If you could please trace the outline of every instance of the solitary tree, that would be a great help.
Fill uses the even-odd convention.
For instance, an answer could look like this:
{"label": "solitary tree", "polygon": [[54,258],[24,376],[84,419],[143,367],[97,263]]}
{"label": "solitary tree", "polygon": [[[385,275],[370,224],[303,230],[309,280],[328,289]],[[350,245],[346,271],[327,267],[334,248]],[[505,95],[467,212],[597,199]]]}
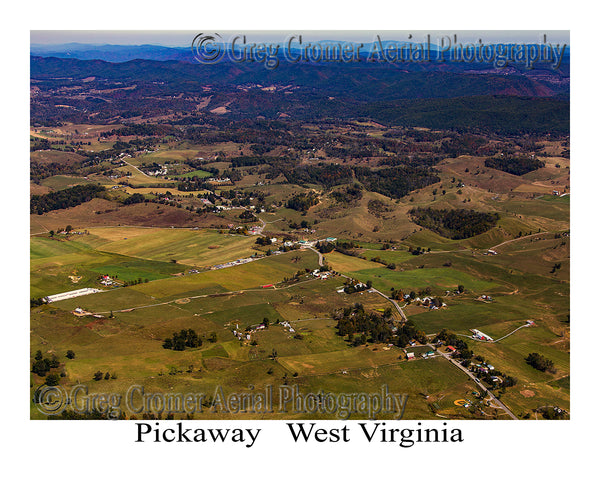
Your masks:
{"label": "solitary tree", "polygon": [[66,352],[66,356],[68,359],[72,359],[75,358],[75,352],[74,354],[73,350],[69,350]]}

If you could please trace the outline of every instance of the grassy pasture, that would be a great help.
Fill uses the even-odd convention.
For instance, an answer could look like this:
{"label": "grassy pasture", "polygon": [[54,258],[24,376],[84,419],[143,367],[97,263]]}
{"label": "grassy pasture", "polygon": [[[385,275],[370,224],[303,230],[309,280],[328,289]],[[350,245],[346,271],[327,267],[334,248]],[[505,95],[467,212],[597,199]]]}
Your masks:
{"label": "grassy pasture", "polygon": [[569,201],[564,199],[570,198],[567,196],[552,201],[548,200],[544,197],[540,199],[520,200],[514,199],[503,202],[502,207],[506,210],[521,215],[533,217],[544,217],[559,223],[554,223],[559,227],[556,229],[561,229],[563,224],[568,224],[570,215]]}
{"label": "grassy pasture", "polygon": [[361,253],[370,260],[375,257],[378,257],[385,261],[398,264],[404,262],[413,258],[414,256],[406,250],[365,250]]}
{"label": "grassy pasture", "polygon": [[342,272],[342,273],[351,272],[372,268],[375,264],[372,262],[355,257],[342,254],[335,251],[324,255],[325,260],[332,270]]}
{"label": "grassy pasture", "polygon": [[184,174],[177,175],[176,177],[179,178],[194,178],[192,177],[205,178],[210,177],[214,174],[212,174],[203,170],[196,170],[194,171],[188,172]]}
{"label": "grassy pasture", "polygon": [[347,347],[343,350],[338,351],[301,355],[292,355],[278,358],[279,363],[292,372],[297,372],[302,375],[315,375],[338,372],[350,369],[374,368],[380,365],[392,364],[398,362],[400,352],[396,347],[386,351],[381,350],[375,351],[367,347]]}
{"label": "grassy pasture", "polygon": [[[316,391],[320,390],[346,393],[365,392],[380,392],[383,384],[388,386],[389,392],[408,395],[403,419],[439,419],[432,411],[429,405],[432,399],[426,400],[424,396],[429,396],[439,402],[444,414],[459,418],[473,418],[465,409],[454,405],[452,401],[462,398],[475,388],[475,384],[463,373],[445,360],[440,358],[433,358],[428,360],[400,361],[391,365],[380,366],[376,368],[351,371],[344,375],[338,372],[315,376],[301,376],[296,380],[301,392]],[[355,414],[349,419],[358,419]],[[441,403],[440,398],[446,401]]]}
{"label": "grassy pasture", "polygon": [[490,291],[498,287],[497,283],[491,281],[480,279],[461,271],[451,268],[428,268],[400,271],[388,269],[384,267],[353,271],[352,276],[364,282],[371,280],[375,288],[384,292],[389,292],[392,288],[406,290],[418,290],[427,287],[431,287],[433,291],[438,293],[454,289],[460,284],[464,285],[466,289],[477,291]]}
{"label": "grassy pasture", "polygon": [[102,251],[166,262],[174,260],[181,264],[201,266],[209,266],[240,258],[250,257],[255,251],[251,249],[255,241],[254,237],[245,237],[222,235],[212,231],[197,231],[177,229],[166,230],[162,229],[149,229],[131,238],[128,231],[123,231],[122,238],[106,244],[99,247]]}
{"label": "grassy pasture", "polygon": [[84,177],[78,176],[55,175],[44,179],[40,183],[42,185],[50,188],[53,190],[61,190],[77,185],[81,185],[91,183],[97,183],[91,181]]}
{"label": "grassy pasture", "polygon": [[217,270],[213,270],[193,275],[188,275],[178,278],[159,280],[146,284],[130,287],[157,298],[164,298],[180,296],[189,296],[199,290],[208,286],[219,285],[226,291],[234,291],[252,288],[258,288],[262,285],[278,283],[286,277],[290,277],[299,270],[306,268],[314,269],[317,265],[317,257],[312,251],[298,253],[299,261],[294,261],[295,254],[282,255],[269,257],[238,266]]}
{"label": "grassy pasture", "polygon": [[[100,287],[98,276],[105,274],[123,281],[131,281],[141,279],[155,280],[168,277],[183,270],[181,266],[168,263],[94,251],[83,248],[61,246],[60,249],[73,248],[71,252],[48,256],[49,252],[46,244],[42,244],[42,248],[35,248],[34,254],[46,256],[32,258],[30,265],[31,271],[30,289],[32,297],[39,297],[70,290],[87,287]],[[82,277],[77,281],[73,281],[70,277]],[[69,242],[70,245],[76,242]]]}
{"label": "grassy pasture", "polygon": [[[85,287],[99,287],[97,277],[103,273],[126,282],[141,279],[155,280],[168,278],[187,269],[187,265],[212,265],[252,255],[253,238],[220,235],[215,232],[174,229],[142,228],[89,228],[89,235],[51,238],[44,236],[31,237],[30,246],[31,268],[31,295],[37,297]],[[68,276],[83,277],[75,282]],[[290,274],[297,270],[288,269]],[[316,257],[312,252],[308,256]],[[174,264],[170,259],[178,260]],[[208,284],[217,283],[210,280]]]}

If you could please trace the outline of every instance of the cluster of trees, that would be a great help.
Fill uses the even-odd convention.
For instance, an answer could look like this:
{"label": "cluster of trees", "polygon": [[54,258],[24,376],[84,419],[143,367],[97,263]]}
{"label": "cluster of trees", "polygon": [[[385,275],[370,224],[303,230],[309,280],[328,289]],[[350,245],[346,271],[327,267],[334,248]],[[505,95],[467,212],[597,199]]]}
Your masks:
{"label": "cluster of trees", "polygon": [[[415,249],[411,246],[409,246],[408,251],[413,255],[417,256],[426,253],[426,250],[423,248],[419,246],[418,245]],[[427,252],[428,252],[432,249],[428,248]]]}
{"label": "cluster of trees", "polygon": [[98,381],[105,379],[103,380],[115,379],[117,378],[117,374],[113,373],[112,374],[108,372],[104,373],[101,371],[96,371],[93,376],[93,380]]}
{"label": "cluster of trees", "polygon": [[261,165],[265,164],[269,162],[269,158],[266,158],[262,156],[243,156],[239,157],[235,157],[230,159],[231,164],[232,168],[235,168],[247,166],[254,166]]}
{"label": "cluster of trees", "polygon": [[256,241],[255,243],[258,245],[263,246],[268,246],[272,244],[271,239],[267,237],[263,237],[259,236]]}
{"label": "cluster of trees", "polygon": [[67,175],[77,173],[79,164],[76,163],[72,164],[68,164],[56,162],[43,163],[32,161],[30,164],[30,178],[34,183],[38,183],[45,178],[56,175]]}
{"label": "cluster of trees", "polygon": [[422,227],[427,228],[445,237],[453,239],[465,239],[485,232],[494,227],[497,223],[500,217],[498,213],[486,213],[463,209],[438,209],[417,207],[409,211],[413,221]]}
{"label": "cluster of trees", "polygon": [[[143,283],[148,283],[150,279],[146,278],[142,279],[141,277],[138,277],[138,279],[129,280],[123,281],[123,286],[128,287],[126,286],[130,286],[137,285]],[[176,260],[171,260],[172,263],[176,263]]]}
{"label": "cluster of trees", "polygon": [[368,280],[366,284],[364,283],[358,283],[348,280],[344,288],[344,293],[349,294],[365,291],[371,288],[372,288],[372,281]]}
{"label": "cluster of trees", "polygon": [[399,326],[396,332],[397,337],[396,341],[396,345],[401,348],[403,348],[407,346],[411,340],[415,340],[422,344],[427,343],[427,337],[424,331],[417,329],[412,320],[408,320],[408,321]]}
{"label": "cluster of trees", "polygon": [[385,213],[391,211],[391,208],[389,207],[383,202],[381,200],[373,199],[374,200],[369,200],[368,205],[368,211],[373,215],[379,218]]}
{"label": "cluster of trees", "polygon": [[105,191],[104,186],[93,184],[87,184],[85,185],[77,185],[73,187],[58,191],[42,195],[32,195],[30,202],[30,212],[40,215],[53,210],[64,209],[82,204],[96,197],[100,197]]}
{"label": "cluster of trees", "polygon": [[440,150],[447,156],[456,157],[460,155],[476,155],[482,153],[478,150],[483,146],[487,144],[487,140],[484,137],[468,134],[462,135],[454,135],[452,138],[442,141]]}
{"label": "cluster of trees", "polygon": [[512,156],[507,155],[503,156],[498,156],[485,159],[485,165],[488,167],[503,171],[511,174],[520,176],[543,167],[546,163],[530,156]]}
{"label": "cluster of trees", "polygon": [[389,269],[393,270],[396,268],[396,264],[388,261],[379,257],[380,256],[376,256],[372,258],[371,259],[372,262],[379,263],[386,266]]}
{"label": "cluster of trees", "polygon": [[32,365],[31,371],[37,375],[43,377],[53,368],[57,368],[61,365],[57,358],[53,356],[49,358],[45,358],[39,349],[34,356],[34,361]]}
{"label": "cluster of trees", "polygon": [[197,177],[191,178],[184,178],[183,181],[177,184],[177,190],[187,192],[199,191],[207,189],[210,187],[205,180]]}
{"label": "cluster of trees", "polygon": [[[420,94],[425,98],[401,100],[372,102],[360,108],[363,115],[390,125],[401,125],[406,124],[417,125],[438,130],[453,130],[461,132],[496,133],[502,135],[543,134],[569,134],[569,101],[562,98],[535,98],[511,96],[488,95],[479,87],[475,91],[471,82],[463,91],[459,98],[433,98],[437,95]],[[446,82],[456,85],[457,78],[445,73],[442,87],[440,83],[437,88],[446,88]],[[435,89],[436,83],[429,79],[422,84]],[[507,80],[496,78],[494,82],[501,83]],[[515,112],[519,112],[519,121],[515,121]],[[482,76],[487,81],[492,79],[488,76]]]}
{"label": "cluster of trees", "polygon": [[289,183],[298,184],[313,184],[322,185],[327,188],[342,184],[348,183],[352,180],[353,172],[350,167],[330,164],[320,163],[316,165],[303,166],[289,171],[285,173],[286,178]]}
{"label": "cluster of trees", "polygon": [[147,201],[144,195],[139,193],[134,193],[123,200],[123,205],[128,205],[140,203]]}
{"label": "cluster of trees", "polygon": [[349,241],[337,240],[335,243],[335,250],[345,255],[352,256],[359,258],[366,259],[364,255],[359,254],[355,249],[360,248],[359,244],[353,241]]}
{"label": "cluster of trees", "polygon": [[424,331],[418,330],[410,319],[399,326],[395,327],[393,321],[393,317],[391,308],[386,309],[382,314],[374,312],[365,312],[363,305],[358,303],[353,306],[334,312],[333,316],[337,321],[338,336],[347,336],[349,343],[353,346],[361,345],[367,342],[378,342],[393,343],[399,347],[404,348],[413,340],[423,343],[427,343],[427,337]]}
{"label": "cluster of trees", "polygon": [[554,273],[561,268],[561,264],[560,262],[553,264],[553,268],[552,268],[550,273]]}
{"label": "cluster of trees", "polygon": [[307,220],[303,220],[299,223],[298,223],[294,221],[290,222],[288,225],[291,230],[304,229],[309,228],[311,225]]}
{"label": "cluster of trees", "polygon": [[419,189],[440,181],[440,179],[430,167],[412,166],[401,166],[392,168],[384,168],[373,170],[367,167],[354,167],[354,172],[356,177],[364,186],[369,191],[375,192],[397,199],[403,197],[412,191]]}
{"label": "cluster of trees", "polygon": [[349,204],[357,201],[363,198],[363,190],[360,184],[354,184],[354,185],[346,187],[340,190],[332,192],[330,195],[336,202],[344,204]]}
{"label": "cluster of trees", "polygon": [[226,128],[231,126],[231,119],[216,116],[209,119],[203,118],[202,122],[207,120],[217,129],[198,126],[188,127],[184,134],[185,138],[196,144],[209,144],[231,142],[243,144],[253,144],[249,147],[256,156],[262,156],[277,146],[282,146],[300,148],[308,148],[308,141],[296,135],[303,130],[299,127],[290,126],[289,123],[275,120],[239,119],[237,123],[237,128]]}
{"label": "cluster of trees", "polygon": [[30,308],[32,308],[43,305],[46,302],[40,297],[36,298],[31,298],[30,301]]}
{"label": "cluster of trees", "polygon": [[166,339],[163,344],[163,348],[167,349],[171,349],[177,351],[182,351],[186,348],[195,348],[199,347],[203,344],[201,337],[192,329],[183,329],[179,332],[173,333],[172,337]]}
{"label": "cluster of trees", "polygon": [[256,220],[256,216],[250,211],[248,210],[244,210],[239,216],[240,219],[246,222],[251,222],[255,220]]}
{"label": "cluster of trees", "polygon": [[344,308],[333,313],[333,317],[337,322],[336,327],[340,336],[347,336],[351,345],[356,346],[366,343],[367,341],[378,342],[389,342],[392,338],[394,334],[393,329],[393,318],[391,309],[387,309],[382,315],[374,312],[366,312],[362,304],[357,303],[353,306]]}
{"label": "cluster of trees", "polygon": [[538,353],[529,353],[525,360],[527,364],[528,364],[534,368],[543,372],[547,371],[551,373],[555,373],[556,371],[553,361],[549,359]]}
{"label": "cluster of trees", "polygon": [[[351,183],[356,180],[360,181],[366,190],[383,194],[392,198],[400,198],[415,190],[440,181],[440,179],[429,166],[403,164],[389,168],[372,169],[368,167],[352,167],[341,165],[321,164],[294,168],[288,166],[282,171],[288,182],[301,185],[310,184],[321,185],[328,189],[338,185]],[[331,196],[335,201],[348,203],[362,198],[362,189],[360,185],[355,184],[340,191],[332,192]]]}
{"label": "cluster of trees", "polygon": [[318,195],[314,192],[308,192],[295,195],[290,199],[286,203],[286,207],[292,209],[302,212],[306,212],[310,207],[317,204],[319,200]]}
{"label": "cluster of trees", "polygon": [[332,252],[335,248],[335,244],[332,242],[323,241],[319,241],[315,246],[316,249],[322,254],[324,254]]}
{"label": "cluster of trees", "polygon": [[458,354],[459,358],[465,359],[469,359],[473,357],[473,352],[468,348],[467,343],[462,340],[454,333],[446,329],[442,329],[438,334],[435,339],[436,342],[440,341],[447,345],[453,346],[458,350]]}

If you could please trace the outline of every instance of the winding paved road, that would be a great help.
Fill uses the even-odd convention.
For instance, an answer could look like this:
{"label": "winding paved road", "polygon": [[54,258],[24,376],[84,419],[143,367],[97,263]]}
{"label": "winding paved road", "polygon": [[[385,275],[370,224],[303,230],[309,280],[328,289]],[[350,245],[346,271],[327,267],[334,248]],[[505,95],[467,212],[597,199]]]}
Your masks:
{"label": "winding paved road", "polygon": [[[494,403],[508,415],[514,420],[519,420],[506,405],[502,402],[489,390],[480,382],[475,375],[466,368],[452,358],[451,358],[450,354],[445,353],[439,350],[436,351],[449,361],[455,366],[460,369],[478,385],[478,387],[485,391],[487,395],[489,395]],[[435,347],[431,344],[427,344],[431,349],[435,351]]]}

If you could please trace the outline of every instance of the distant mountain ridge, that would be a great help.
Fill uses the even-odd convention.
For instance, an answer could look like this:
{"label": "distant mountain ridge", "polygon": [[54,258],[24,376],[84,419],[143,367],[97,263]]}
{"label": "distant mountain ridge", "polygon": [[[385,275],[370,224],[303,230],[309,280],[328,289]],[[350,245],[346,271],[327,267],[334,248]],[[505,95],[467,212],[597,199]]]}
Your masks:
{"label": "distant mountain ridge", "polygon": [[[77,43],[69,43],[53,45],[31,44],[30,49],[30,56],[65,58],[72,58],[82,60],[102,60],[110,62],[125,62],[133,60],[180,61],[190,63],[198,63],[194,56],[191,46],[187,47],[173,47],[147,44],[141,45],[121,45],[103,44],[97,45]],[[437,70],[442,69],[454,71],[475,70],[486,70],[493,66],[489,63],[477,62],[454,62],[450,60],[449,53],[445,53],[446,62],[437,62],[433,57],[431,62],[398,62],[397,66],[413,71],[425,69]],[[569,75],[570,49],[568,45],[565,50],[560,71],[561,75]],[[364,62],[374,49],[375,44],[371,42],[364,45],[359,56]],[[420,44],[406,41],[394,41],[387,40],[380,42],[384,49],[393,44],[414,46]],[[437,58],[440,47],[432,42],[429,46],[431,56]],[[231,52],[231,46],[226,43],[216,44],[220,50],[227,53]],[[551,67],[539,62],[535,65],[536,69],[547,70]],[[296,54],[301,51],[295,43],[289,51]],[[276,56],[281,60],[285,61],[282,47]],[[338,42],[334,40],[322,40],[321,44],[333,44]],[[357,42],[344,42],[350,44],[357,45]],[[222,58],[227,62],[227,54]],[[521,70],[520,66],[516,65],[517,70]]]}
{"label": "distant mountain ridge", "polygon": [[470,131],[499,132],[503,134],[540,133],[564,133],[569,131],[569,76],[560,71],[540,70],[522,71],[512,68],[500,70],[488,67],[478,70],[469,64],[469,70],[454,68],[446,63],[433,68],[426,64],[413,64],[411,70],[404,65],[371,62],[307,64],[283,62],[271,71],[259,63],[222,61],[211,65],[175,60],[136,59],[124,62],[33,56],[29,59],[32,91],[31,118],[34,123],[53,124],[66,121],[77,123],[109,123],[135,118],[141,119],[177,115],[180,122],[197,123],[207,114],[227,120],[264,118],[269,119],[291,118],[301,120],[368,118],[391,125],[404,125]]}
{"label": "distant mountain ridge", "polygon": [[170,47],[155,45],[112,45],[108,44],[100,45],[95,45],[76,43],[68,43],[70,44],[50,45],[31,44],[30,53],[34,56],[64,58],[71,58],[83,60],[102,60],[112,62],[124,62],[136,59],[142,59],[163,61],[168,60],[193,61],[190,47]]}

